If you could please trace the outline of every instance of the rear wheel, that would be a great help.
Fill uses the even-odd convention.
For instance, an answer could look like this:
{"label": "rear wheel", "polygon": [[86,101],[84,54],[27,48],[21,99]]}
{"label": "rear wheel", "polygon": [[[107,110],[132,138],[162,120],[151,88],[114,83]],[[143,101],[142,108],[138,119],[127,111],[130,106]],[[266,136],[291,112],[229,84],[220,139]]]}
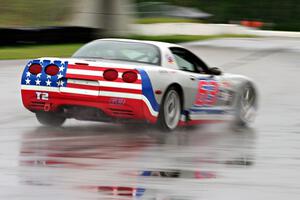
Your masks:
{"label": "rear wheel", "polygon": [[66,118],[63,116],[57,113],[53,112],[37,112],[36,115],[37,120],[43,125],[48,126],[55,127],[60,126],[65,122]]}
{"label": "rear wheel", "polygon": [[249,83],[248,83],[244,85],[241,91],[238,102],[236,112],[236,124],[240,126],[246,126],[253,122],[256,116],[257,106],[257,98],[255,88]]}
{"label": "rear wheel", "polygon": [[180,119],[181,113],[181,105],[180,96],[175,87],[170,87],[165,94],[163,98],[159,114],[158,120],[158,124],[159,128],[165,131],[171,131],[175,129],[178,125]]}

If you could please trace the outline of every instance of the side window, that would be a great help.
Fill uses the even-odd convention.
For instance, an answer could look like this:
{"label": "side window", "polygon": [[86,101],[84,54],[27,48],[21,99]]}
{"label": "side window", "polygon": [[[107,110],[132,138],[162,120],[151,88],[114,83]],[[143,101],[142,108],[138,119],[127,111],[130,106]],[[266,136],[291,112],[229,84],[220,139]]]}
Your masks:
{"label": "side window", "polygon": [[173,54],[175,58],[177,64],[180,70],[187,71],[189,71],[194,72],[195,66],[187,60],[183,58],[176,54]]}
{"label": "side window", "polygon": [[206,64],[199,58],[195,55],[189,51],[183,48],[177,47],[171,47],[170,50],[172,53],[175,59],[178,66],[179,70],[187,71],[197,73],[206,73],[208,72],[208,68]]}

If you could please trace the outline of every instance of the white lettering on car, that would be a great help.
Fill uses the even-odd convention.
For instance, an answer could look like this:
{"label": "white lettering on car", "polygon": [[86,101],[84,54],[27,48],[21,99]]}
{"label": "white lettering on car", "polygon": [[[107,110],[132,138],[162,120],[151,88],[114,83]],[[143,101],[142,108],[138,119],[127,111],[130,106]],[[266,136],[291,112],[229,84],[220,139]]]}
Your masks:
{"label": "white lettering on car", "polygon": [[37,100],[45,100],[45,101],[49,100],[49,94],[44,92],[36,92],[36,96]]}

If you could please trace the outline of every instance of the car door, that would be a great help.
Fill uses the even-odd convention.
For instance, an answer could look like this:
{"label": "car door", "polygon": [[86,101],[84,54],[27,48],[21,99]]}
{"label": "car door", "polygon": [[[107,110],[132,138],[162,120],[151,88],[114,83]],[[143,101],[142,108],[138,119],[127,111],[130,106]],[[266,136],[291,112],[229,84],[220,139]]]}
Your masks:
{"label": "car door", "polygon": [[209,70],[208,66],[199,58],[189,51],[183,48],[177,47],[171,47],[170,49],[175,59],[177,65],[182,74],[186,77],[182,84],[184,88],[185,98],[185,109],[191,113],[195,116],[206,114],[217,114],[222,113],[222,110],[218,104],[219,92],[220,92],[219,87],[222,80],[222,75],[212,75]]}

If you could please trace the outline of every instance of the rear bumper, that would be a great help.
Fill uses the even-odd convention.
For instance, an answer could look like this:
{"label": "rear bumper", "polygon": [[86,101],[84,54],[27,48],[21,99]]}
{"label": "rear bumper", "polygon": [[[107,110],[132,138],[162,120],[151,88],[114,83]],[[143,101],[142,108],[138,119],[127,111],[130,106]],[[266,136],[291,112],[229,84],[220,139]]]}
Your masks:
{"label": "rear bumper", "polygon": [[[65,93],[57,91],[51,91],[33,90],[23,89],[21,90],[23,104],[27,109],[33,112],[45,111],[48,112],[60,112],[65,113],[67,117],[72,118],[83,120],[107,121],[112,120],[128,120],[143,121],[151,123],[156,123],[157,117],[157,113],[153,114],[148,106],[144,96],[142,94],[140,99],[114,97],[112,96],[94,96],[78,94]],[[37,99],[37,93],[47,93],[47,100]],[[88,111],[92,109],[98,110],[100,114],[95,117],[91,116],[92,114]],[[87,112],[84,112],[85,108]]]}

